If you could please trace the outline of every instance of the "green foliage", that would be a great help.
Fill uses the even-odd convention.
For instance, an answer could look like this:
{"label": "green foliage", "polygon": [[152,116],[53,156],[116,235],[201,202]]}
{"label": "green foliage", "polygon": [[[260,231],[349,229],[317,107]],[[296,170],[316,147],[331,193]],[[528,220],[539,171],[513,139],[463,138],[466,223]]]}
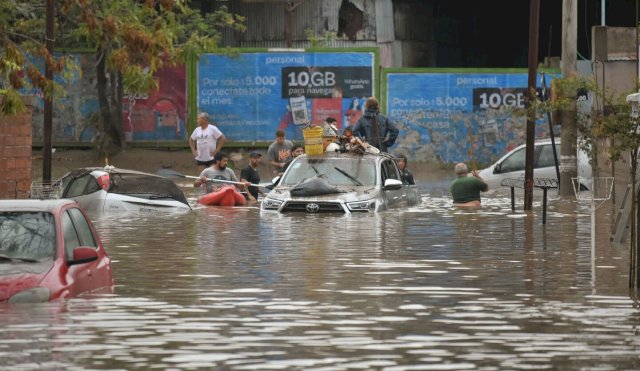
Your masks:
{"label": "green foliage", "polygon": [[337,33],[332,31],[324,31],[323,35],[318,35],[314,30],[310,29],[306,29],[305,32],[307,39],[310,43],[312,48],[318,48],[326,46],[328,42],[332,41],[337,39]]}
{"label": "green foliage", "polygon": [[21,95],[14,90],[10,89],[0,89],[0,102],[2,106],[3,113],[7,115],[14,115],[19,114],[25,112],[26,108],[24,104],[21,99]]}
{"label": "green foliage", "polygon": [[128,95],[132,95],[138,92],[147,92],[158,88],[158,82],[150,71],[149,69],[145,69],[138,66],[133,66],[127,69],[123,74],[123,79],[124,93]]}
{"label": "green foliage", "polygon": [[571,77],[554,80],[555,98],[551,100],[544,109],[554,111],[566,110],[575,102],[577,97],[575,92],[588,93],[594,100],[594,109],[587,113],[578,113],[577,120],[577,127],[580,135],[579,146],[588,153],[592,154],[596,147],[595,143],[598,138],[611,138],[611,144],[608,148],[611,160],[618,161],[624,153],[634,153],[640,145],[640,121],[637,116],[631,115],[632,105],[626,101],[626,96],[631,93],[614,94],[602,88],[591,77]]}
{"label": "green foliage", "polygon": [[[121,76],[122,88],[126,94],[141,93],[145,94],[159,86],[155,74],[161,67],[177,65],[196,58],[203,53],[222,51],[231,54],[230,50],[221,48],[221,30],[226,27],[239,32],[245,31],[244,18],[230,13],[225,6],[203,18],[200,12],[189,7],[189,0],[56,0],[55,50],[75,49],[94,50],[99,58],[105,58],[107,72]],[[27,55],[42,59],[54,73],[67,78],[80,71],[71,58],[50,56],[45,47],[43,37],[45,26],[45,0],[0,0],[0,99],[0,110],[5,113],[14,113],[24,109],[19,97],[21,89],[28,88],[40,89],[47,96],[55,97],[65,92],[60,86],[45,78],[42,72],[28,61]],[[101,125],[104,137],[112,134],[107,125]],[[110,110],[114,108],[101,106],[101,110]],[[115,120],[108,125],[118,125]],[[99,89],[109,89],[102,85]]]}

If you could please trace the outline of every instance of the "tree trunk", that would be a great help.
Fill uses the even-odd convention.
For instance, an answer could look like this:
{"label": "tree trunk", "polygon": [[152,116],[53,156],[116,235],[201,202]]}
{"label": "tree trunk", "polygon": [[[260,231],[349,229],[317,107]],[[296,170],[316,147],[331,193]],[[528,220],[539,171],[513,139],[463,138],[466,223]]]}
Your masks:
{"label": "tree trunk", "polygon": [[122,115],[122,102],[123,96],[122,77],[120,73],[109,73],[109,77],[111,88],[110,90],[111,94],[111,104],[110,104],[112,115],[111,128],[114,139],[114,143],[117,143],[118,147],[125,150],[126,143],[123,132]]}
{"label": "tree trunk", "polygon": [[96,65],[96,75],[98,98],[99,106],[100,110],[99,139],[97,142],[99,156],[109,156],[113,142],[111,127],[111,123],[112,119],[108,96],[107,92],[108,88],[108,83],[106,73],[106,56],[100,50],[97,54],[98,61]]}

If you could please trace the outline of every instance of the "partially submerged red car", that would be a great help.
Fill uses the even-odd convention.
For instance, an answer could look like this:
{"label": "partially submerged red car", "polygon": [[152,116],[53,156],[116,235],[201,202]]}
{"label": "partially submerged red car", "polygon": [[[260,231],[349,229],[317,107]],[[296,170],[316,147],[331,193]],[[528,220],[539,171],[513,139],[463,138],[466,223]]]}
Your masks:
{"label": "partially submerged red car", "polygon": [[103,290],[111,293],[114,283],[111,262],[91,221],[75,201],[66,199],[54,199],[52,200],[0,200],[0,303],[40,302],[77,296],[82,293]]}

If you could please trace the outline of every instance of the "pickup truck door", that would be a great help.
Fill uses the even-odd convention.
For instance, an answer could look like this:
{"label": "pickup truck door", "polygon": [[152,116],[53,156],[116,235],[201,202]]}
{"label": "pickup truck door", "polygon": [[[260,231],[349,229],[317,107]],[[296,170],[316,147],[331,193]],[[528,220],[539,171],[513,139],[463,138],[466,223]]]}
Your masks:
{"label": "pickup truck door", "polygon": [[382,184],[383,188],[382,192],[387,202],[388,207],[407,207],[407,198],[404,185],[398,189],[384,189],[384,184],[387,179],[394,179],[402,181],[396,162],[390,159],[386,159],[382,162],[381,166]]}

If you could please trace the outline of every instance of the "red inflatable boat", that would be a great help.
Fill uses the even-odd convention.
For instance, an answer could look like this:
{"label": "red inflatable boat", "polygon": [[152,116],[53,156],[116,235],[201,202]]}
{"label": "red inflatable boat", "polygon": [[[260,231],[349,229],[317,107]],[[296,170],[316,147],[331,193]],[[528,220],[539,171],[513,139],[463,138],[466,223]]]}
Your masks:
{"label": "red inflatable boat", "polygon": [[244,196],[236,190],[235,186],[222,186],[219,190],[204,195],[199,198],[197,202],[204,205],[227,206],[242,206],[246,204],[246,200]]}

